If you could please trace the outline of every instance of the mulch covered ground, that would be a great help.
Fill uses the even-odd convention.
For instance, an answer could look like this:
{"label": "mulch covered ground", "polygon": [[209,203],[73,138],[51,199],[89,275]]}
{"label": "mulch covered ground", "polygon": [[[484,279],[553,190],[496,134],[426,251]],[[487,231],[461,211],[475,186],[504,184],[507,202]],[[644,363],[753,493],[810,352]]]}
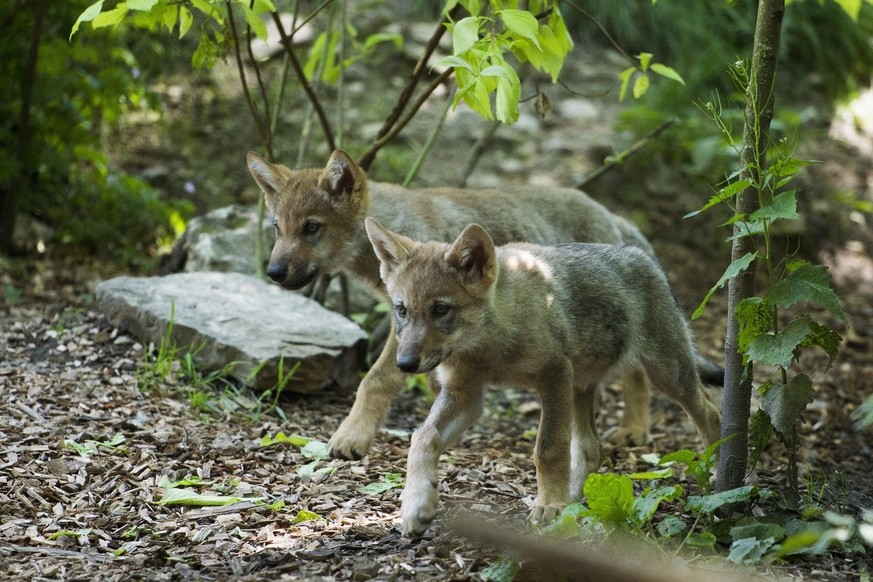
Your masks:
{"label": "mulch covered ground", "polygon": [[[91,303],[94,282],[110,274],[96,263],[59,259],[9,262],[0,282],[6,291],[0,317],[0,578],[25,580],[72,579],[224,580],[289,579],[478,579],[500,556],[499,550],[478,547],[450,531],[451,516],[474,511],[503,515],[522,530],[535,489],[531,434],[540,410],[531,395],[507,390],[492,393],[485,417],[443,459],[442,514],[423,541],[406,541],[397,531],[400,488],[389,488],[395,474],[403,474],[410,433],[427,412],[427,399],[414,391],[401,396],[372,453],[361,461],[318,460],[292,444],[261,445],[261,438],[283,432],[326,442],[351,405],[352,393],[282,398],[280,405],[288,420],[274,414],[257,415],[253,395],[219,387],[192,397],[190,389],[169,383],[144,392],[136,381],[145,348],[122,330],[111,327]],[[823,356],[804,361],[819,389],[803,428],[803,459],[811,498],[849,513],[871,504],[870,433],[854,431],[849,414],[873,387],[873,311],[869,294],[842,294],[855,330],[834,366],[825,373]],[[607,466],[620,473],[647,468],[640,455],[698,446],[697,435],[678,407],[661,396],[654,403],[653,443],[637,448],[606,446]],[[865,557],[828,554],[769,571],[790,579],[844,579],[862,570]],[[182,488],[200,493],[262,499],[218,507],[190,507],[159,503],[172,481],[199,479],[202,484]],[[716,305],[695,327],[702,352],[720,360],[723,309]],[[773,443],[752,480],[782,482],[784,451]],[[614,388],[605,394],[602,429],[616,425],[622,405]]]}

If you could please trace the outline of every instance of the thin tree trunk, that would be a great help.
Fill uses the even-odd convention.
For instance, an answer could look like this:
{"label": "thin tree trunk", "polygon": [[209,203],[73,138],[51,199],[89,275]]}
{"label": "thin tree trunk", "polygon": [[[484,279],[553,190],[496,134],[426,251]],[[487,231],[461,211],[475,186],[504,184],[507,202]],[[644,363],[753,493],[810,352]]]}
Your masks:
{"label": "thin tree trunk", "polygon": [[[759,0],[751,68],[746,95],[744,141],[741,158],[745,169],[743,177],[751,179],[752,185],[739,195],[737,212],[748,214],[760,207],[760,170],[766,166],[766,153],[774,104],[774,88],[781,29],[785,6],[784,0]],[[742,274],[730,279],[728,290],[728,322],[725,347],[725,383],[722,407],[722,437],[736,435],[723,444],[720,450],[716,491],[722,491],[741,486],[744,480],[748,462],[748,428],[752,381],[752,368],[742,366],[742,357],[738,350],[738,324],[735,311],[741,300],[754,296],[755,274],[754,264]],[[755,237],[740,237],[735,240],[732,247],[732,262],[757,248]],[[735,226],[735,234],[739,234],[739,226]]]}
{"label": "thin tree trunk", "polygon": [[32,92],[36,79],[36,66],[43,22],[47,6],[46,0],[39,0],[36,4],[30,43],[21,78],[21,109],[18,124],[18,139],[16,157],[18,167],[12,185],[0,185],[0,254],[9,254],[13,249],[13,236],[21,195],[27,188],[29,168],[28,152],[30,140],[30,114],[32,99]]}

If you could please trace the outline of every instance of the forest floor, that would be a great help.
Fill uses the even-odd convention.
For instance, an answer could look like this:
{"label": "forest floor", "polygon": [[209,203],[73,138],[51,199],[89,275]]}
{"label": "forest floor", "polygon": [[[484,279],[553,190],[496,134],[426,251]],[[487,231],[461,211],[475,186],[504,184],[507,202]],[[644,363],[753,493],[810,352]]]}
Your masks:
{"label": "forest floor", "polygon": [[[407,579],[448,580],[482,579],[485,570],[499,562],[500,550],[474,544],[451,529],[451,517],[479,512],[502,516],[522,532],[535,490],[532,431],[540,411],[533,395],[504,388],[491,392],[484,417],[442,458],[441,514],[423,540],[409,541],[398,534],[399,490],[395,476],[403,477],[410,434],[427,413],[428,400],[416,390],[402,393],[370,454],[361,461],[317,460],[290,444],[262,445],[261,438],[284,432],[326,442],[350,408],[355,394],[330,392],[305,396],[284,395],[279,404],[286,418],[259,410],[251,393],[229,387],[193,389],[174,374],[158,386],[143,391],[138,381],[148,347],[108,323],[93,303],[96,282],[124,272],[123,266],[55,249],[46,254],[4,261],[0,273],[0,431],[0,577],[5,579],[202,580],[320,579],[329,580]],[[873,264],[863,244],[827,238],[815,242],[826,251],[849,324],[831,321],[845,338],[833,367],[821,352],[802,356],[799,367],[813,379],[817,394],[800,429],[801,496],[807,502],[855,516],[872,505],[871,429],[855,430],[851,414],[873,388]],[[706,197],[645,155],[592,185],[591,195],[638,222],[653,243],[683,306],[689,313],[727,265],[728,249],[706,221],[681,221],[681,217]],[[596,100],[576,96],[553,100],[554,117],[542,122],[530,111],[515,130],[500,129],[471,181],[474,186],[517,181],[571,185],[600,162],[595,152],[632,142],[633,137],[613,132],[618,109],[614,93]],[[680,408],[664,396],[654,395],[652,442],[636,448],[605,443],[605,470],[628,473],[651,468],[642,455],[699,447],[698,436]],[[808,559],[749,570],[761,576],[794,580],[852,580],[873,569],[870,557],[862,553],[826,552]],[[484,126],[459,113],[435,145],[419,184],[448,183],[463,160],[456,143],[471,144]],[[715,361],[723,361],[725,299],[722,291],[693,325],[700,352]],[[169,482],[189,479],[196,492],[260,499],[221,507],[189,507],[160,503]],[[785,483],[786,450],[772,438],[749,482],[775,486]],[[841,168],[871,167],[869,157],[824,138],[823,173],[839,181]],[[615,80],[616,61],[606,58],[597,67],[576,63],[569,79],[594,94]],[[229,157],[213,160],[215,174],[233,173],[246,183],[243,155],[255,139],[206,144],[211,156],[219,143]],[[148,145],[188,180],[198,180],[193,167],[207,157],[191,151],[191,166],[151,135]],[[606,389],[599,424],[602,433],[618,424],[623,404],[615,386]],[[438,105],[408,130],[423,141]],[[232,116],[224,106],[224,116],[194,130],[203,134]],[[700,567],[724,568],[706,557],[689,559]],[[312,155],[322,163],[328,152],[317,149]],[[237,197],[251,200],[253,184]]]}

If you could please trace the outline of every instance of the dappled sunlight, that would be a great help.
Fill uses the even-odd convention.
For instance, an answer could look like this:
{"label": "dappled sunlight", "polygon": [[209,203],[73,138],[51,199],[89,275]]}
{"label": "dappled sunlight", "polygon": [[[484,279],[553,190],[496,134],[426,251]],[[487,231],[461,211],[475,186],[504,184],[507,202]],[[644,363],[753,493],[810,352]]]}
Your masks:
{"label": "dappled sunlight", "polygon": [[861,93],[851,101],[838,107],[831,123],[829,134],[833,138],[846,143],[856,148],[858,152],[873,159],[873,86]]}
{"label": "dappled sunlight", "polygon": [[860,293],[873,293],[873,259],[866,253],[862,244],[857,241],[850,241],[842,248],[833,253],[823,254],[820,259],[823,265],[827,267],[835,284],[840,287],[851,288]]}
{"label": "dappled sunlight", "polygon": [[505,262],[505,266],[511,270],[516,271],[538,271],[545,280],[549,281],[553,279],[552,267],[528,251],[512,249],[512,253]]}

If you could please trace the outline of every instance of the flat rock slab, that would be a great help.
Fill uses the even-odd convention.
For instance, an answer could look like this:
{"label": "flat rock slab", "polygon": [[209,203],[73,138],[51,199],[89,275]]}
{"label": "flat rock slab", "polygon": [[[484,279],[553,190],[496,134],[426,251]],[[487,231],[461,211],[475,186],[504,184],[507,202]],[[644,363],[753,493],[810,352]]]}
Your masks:
{"label": "flat rock slab", "polygon": [[[286,387],[289,391],[306,393],[315,392],[332,385],[351,389],[358,384],[365,357],[367,336],[355,323],[298,294],[288,292],[253,277],[237,273],[197,272],[145,278],[119,277],[100,283],[96,289],[97,303],[113,325],[125,328],[144,342],[159,343],[173,315],[172,340],[183,349],[189,348],[199,369],[208,370],[223,369],[229,362],[236,362],[230,374],[260,390],[276,386],[280,359],[284,358],[283,369],[286,373],[299,361],[299,367]],[[249,374],[263,362],[263,366],[252,380]]]}

